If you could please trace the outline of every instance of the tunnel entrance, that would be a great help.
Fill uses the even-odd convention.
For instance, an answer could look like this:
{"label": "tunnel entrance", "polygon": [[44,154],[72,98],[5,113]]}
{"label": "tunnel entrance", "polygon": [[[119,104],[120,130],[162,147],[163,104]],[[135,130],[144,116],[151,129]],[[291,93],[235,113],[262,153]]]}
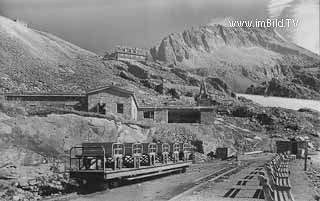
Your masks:
{"label": "tunnel entrance", "polygon": [[178,110],[180,111],[168,111],[168,123],[200,123],[201,121],[201,115],[200,111],[184,111]]}

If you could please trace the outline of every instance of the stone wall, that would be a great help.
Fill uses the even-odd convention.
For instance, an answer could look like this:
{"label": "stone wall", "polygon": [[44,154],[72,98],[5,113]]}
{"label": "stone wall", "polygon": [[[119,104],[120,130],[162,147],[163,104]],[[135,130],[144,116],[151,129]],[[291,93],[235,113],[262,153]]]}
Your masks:
{"label": "stone wall", "polygon": [[[136,119],[137,117],[137,107],[134,101],[132,96],[128,95],[125,95],[121,93],[114,92],[110,93],[104,92],[88,95],[88,110],[91,111],[96,111],[98,104],[105,104],[105,111],[108,112],[116,114],[126,119]],[[123,114],[117,113],[117,104],[123,104]]]}
{"label": "stone wall", "polygon": [[83,96],[6,96],[5,98],[7,101],[14,102],[18,103],[26,107],[39,107],[43,106],[50,107],[55,107],[69,109],[73,109],[81,111],[87,111],[87,97]]}
{"label": "stone wall", "polygon": [[[138,113],[138,120],[149,120],[159,123],[168,123],[168,110],[139,110]],[[144,112],[148,112],[146,111],[153,111],[154,113],[154,117],[153,121],[152,119],[148,119],[144,118]]]}
{"label": "stone wall", "polygon": [[138,109],[136,104],[133,98],[131,97],[130,96],[131,100],[131,107],[132,105],[131,110],[132,118],[133,120],[137,120],[138,113]]}
{"label": "stone wall", "polygon": [[215,117],[215,113],[212,111],[201,111],[201,124],[213,124],[214,122]]}

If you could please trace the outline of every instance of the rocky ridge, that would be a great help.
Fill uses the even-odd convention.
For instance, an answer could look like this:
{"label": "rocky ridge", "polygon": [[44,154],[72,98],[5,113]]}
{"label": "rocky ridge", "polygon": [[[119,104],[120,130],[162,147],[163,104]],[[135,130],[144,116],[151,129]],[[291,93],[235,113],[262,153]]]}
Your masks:
{"label": "rocky ridge", "polygon": [[268,81],[274,78],[281,80],[285,80],[289,74],[292,74],[294,69],[299,68],[303,68],[314,67],[319,69],[320,61],[320,56],[285,40],[276,32],[272,29],[262,28],[237,28],[227,27],[220,25],[208,25],[182,32],[171,34],[163,39],[158,44],[151,48],[150,52],[154,60],[170,63],[175,66],[179,66],[193,73],[200,75],[206,75],[218,77],[227,83],[231,88],[237,92],[245,92],[250,85],[257,85],[265,81]]}
{"label": "rocky ridge", "polygon": [[308,98],[320,99],[320,68],[314,67],[316,68],[298,69],[291,70],[291,74],[286,77],[286,79],[281,80],[273,77],[270,81],[266,81],[256,86],[252,85],[247,89],[246,93],[259,95],[272,96],[288,97],[293,98],[297,98],[310,99]]}
{"label": "rocky ridge", "polygon": [[[52,193],[65,193],[65,176],[57,173],[55,164],[66,159],[66,151],[72,146],[87,140],[128,142],[173,141],[193,140],[203,142],[203,150],[205,154],[222,145],[240,151],[269,150],[270,137],[295,137],[301,135],[307,135],[313,139],[319,138],[319,114],[304,110],[299,112],[277,108],[263,108],[245,99],[238,100],[233,96],[234,82],[230,82],[231,78],[244,80],[245,86],[263,78],[282,77],[284,73],[292,75],[291,66],[277,65],[279,61],[304,65],[310,64],[317,61],[318,57],[300,48],[288,44],[268,30],[261,30],[229,29],[218,26],[205,29],[207,35],[199,37],[198,32],[185,34],[190,44],[189,53],[184,53],[176,58],[176,49],[172,55],[175,60],[162,60],[158,54],[152,54],[157,61],[135,62],[122,62],[110,60],[104,60],[96,54],[89,52],[49,34],[26,27],[4,17],[0,17],[0,90],[6,92],[20,92],[24,91],[41,92],[61,92],[82,93],[89,89],[114,83],[135,91],[141,105],[195,105],[194,96],[199,90],[199,83],[205,78],[210,93],[214,96],[219,106],[216,108],[217,118],[211,125],[187,124],[151,124],[147,122],[126,122],[111,115],[101,116],[88,113],[84,114],[67,111],[62,112],[46,108],[42,111],[31,111],[18,105],[11,105],[0,98],[0,200],[35,200],[43,197],[47,188]],[[167,53],[171,48],[165,42],[162,46],[164,51],[154,48],[154,53],[162,52],[165,57],[170,58]],[[199,59],[199,65],[186,67],[192,55]],[[218,62],[229,68],[210,68]],[[313,82],[306,77],[303,81],[313,87]],[[211,47],[209,41],[216,41],[217,46]],[[266,44],[273,44],[271,49],[265,48]],[[244,62],[237,66],[238,60]],[[254,45],[258,41],[261,45]],[[241,76],[237,73],[241,69]],[[251,31],[254,37],[250,38]],[[216,35],[216,40],[211,34]]]}
{"label": "rocky ridge", "polygon": [[[169,65],[150,61],[146,62],[123,62],[111,60],[104,60],[99,56],[50,34],[27,27],[7,18],[0,16],[0,92],[35,92],[84,93],[88,90],[108,85],[115,84],[133,90],[136,94],[141,104],[175,104],[194,105],[195,103],[192,97],[197,91],[200,83],[203,77],[188,72],[181,68],[173,68]],[[217,91],[216,93],[224,96],[224,91]],[[162,86],[163,90],[158,91]]]}

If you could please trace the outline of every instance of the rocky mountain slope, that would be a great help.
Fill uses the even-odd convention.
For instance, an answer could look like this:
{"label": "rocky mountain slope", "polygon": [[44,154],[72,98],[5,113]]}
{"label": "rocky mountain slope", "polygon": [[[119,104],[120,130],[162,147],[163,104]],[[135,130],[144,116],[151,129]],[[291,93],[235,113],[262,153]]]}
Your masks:
{"label": "rocky mountain slope", "polygon": [[266,81],[256,86],[251,86],[247,89],[246,93],[259,95],[287,97],[309,99],[309,98],[320,99],[320,67],[314,67],[316,68],[298,69],[292,69],[291,73],[285,79],[281,79],[273,78],[269,81]]}
{"label": "rocky mountain slope", "polygon": [[[0,16],[0,88],[4,91],[76,91],[80,92],[85,85],[92,84],[93,80],[97,80],[97,85],[104,75],[108,75],[111,82],[115,77],[110,69],[103,65],[98,56],[90,52],[80,48],[57,37],[50,34],[35,30],[27,27],[22,24]],[[83,78],[77,81],[78,76]]]}
{"label": "rocky mountain slope", "polygon": [[[199,84],[203,78],[200,76],[192,74],[182,69],[170,67],[153,62],[122,62],[111,60],[104,60],[99,56],[50,34],[36,30],[14,21],[0,16],[0,92],[58,92],[81,93],[85,92],[86,90],[108,85],[113,83],[135,91],[141,104],[187,104],[191,105],[195,104],[193,97],[198,91]],[[209,82],[209,89],[217,88],[218,82],[214,87]],[[224,97],[225,93],[220,90],[219,94]],[[162,90],[158,90],[161,84]],[[220,89],[226,88],[224,87],[218,87]]]}
{"label": "rocky mountain slope", "polygon": [[[319,113],[311,113],[306,110],[299,112],[274,108],[263,108],[246,100],[238,100],[232,97],[233,92],[229,85],[233,86],[240,80],[249,83],[260,82],[262,77],[267,80],[274,77],[297,76],[302,80],[301,84],[310,85],[309,90],[316,90],[314,81],[303,72],[294,74],[290,67],[281,64],[309,65],[318,61],[318,56],[286,42],[269,30],[228,30],[222,26],[207,27],[203,36],[193,32],[182,34],[179,42],[174,42],[174,35],[160,46],[152,49],[153,57],[159,61],[133,62],[124,62],[104,60],[97,55],[49,34],[32,29],[4,17],[0,17],[0,90],[14,92],[30,91],[35,92],[63,92],[80,93],[89,89],[114,83],[135,91],[140,104],[195,105],[194,96],[198,91],[201,80],[206,79],[210,91],[221,105],[217,109],[217,118],[211,125],[191,124],[150,124],[142,126],[141,122],[125,122],[110,115],[99,118],[94,114],[78,115],[67,111],[63,114],[45,111],[30,111],[12,103],[8,103],[0,98],[0,200],[35,200],[46,194],[42,189],[49,189],[49,193],[64,191],[65,177],[54,173],[56,166],[55,162],[66,160],[66,152],[70,147],[87,140],[131,142],[172,141],[188,139],[202,142],[205,154],[222,145],[241,151],[270,150],[270,137],[294,137],[300,135],[306,135],[317,140],[320,134]],[[191,63],[191,57],[199,64]],[[223,68],[214,64],[224,64]],[[181,48],[173,51],[173,47]],[[30,189],[30,186],[39,190]],[[180,44],[190,45],[185,47]],[[311,69],[317,69],[316,65]]]}
{"label": "rocky mountain slope", "polygon": [[[17,106],[0,103],[0,200],[37,200],[41,197],[55,193],[62,193],[68,191],[68,179],[62,174],[58,174],[54,171],[63,171],[64,164],[67,164],[68,151],[71,147],[87,141],[149,142],[156,141],[169,142],[190,140],[203,142],[203,149],[205,153],[215,150],[217,146],[223,145],[228,146],[234,150],[240,148],[247,151],[251,151],[257,149],[263,149],[266,144],[261,141],[268,137],[261,132],[255,132],[239,127],[235,124],[220,119],[210,125],[162,124],[155,124],[148,127],[142,127],[132,123],[126,123],[108,118],[86,117],[73,114],[50,114],[43,116],[30,116],[24,109]],[[240,144],[249,145],[240,147]]]}
{"label": "rocky mountain slope", "polygon": [[218,76],[231,86],[231,88],[237,92],[244,92],[251,85],[256,85],[269,80],[276,78],[280,80],[285,79],[294,67],[303,68],[310,67],[315,67],[319,68],[320,62],[320,56],[298,46],[285,40],[277,33],[273,29],[263,28],[237,28],[225,27],[221,25],[208,25],[182,32],[171,34],[163,39],[159,44],[151,48],[150,52],[154,60],[171,63],[177,66],[181,66],[186,69],[197,74],[202,75]]}
{"label": "rocky mountain slope", "polygon": [[13,104],[2,102],[0,108],[0,200],[37,200],[51,194],[68,192],[70,185],[66,176],[57,172],[62,171],[67,158],[70,147],[77,145],[84,141],[146,142],[156,141],[169,142],[190,140],[201,142],[205,154],[214,151],[217,147],[224,146],[243,152],[258,150],[271,150],[271,138],[306,136],[311,138],[314,145],[319,146],[317,141],[320,135],[320,114],[309,110],[303,110],[299,112],[277,108],[264,108],[242,99],[240,104],[232,106],[223,111],[219,107],[217,111],[218,116],[211,125],[191,124],[151,124],[147,126],[139,126],[139,124],[124,122],[108,117],[98,118],[93,115],[82,116],[73,114],[55,114],[50,112],[39,116],[28,113],[25,109]]}

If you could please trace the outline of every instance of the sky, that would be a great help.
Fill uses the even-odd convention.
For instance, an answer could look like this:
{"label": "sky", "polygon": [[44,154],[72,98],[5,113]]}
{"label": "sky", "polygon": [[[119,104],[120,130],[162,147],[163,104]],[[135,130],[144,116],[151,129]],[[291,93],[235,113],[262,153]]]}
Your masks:
{"label": "sky", "polygon": [[319,14],[320,10],[319,6],[320,2],[319,0],[270,0],[268,7],[269,16],[272,18],[292,18],[298,20],[298,26],[292,29],[286,29],[283,35],[293,42],[297,44],[318,54],[320,54],[320,32],[319,21],[320,17]]}
{"label": "sky", "polygon": [[[278,17],[289,16],[298,18],[302,17],[309,20],[302,21],[301,25],[296,29],[288,30],[289,35],[280,30],[280,33],[285,34],[290,40],[313,51],[320,47],[318,38],[318,47],[314,44],[316,39],[316,34],[320,35],[316,24],[320,20],[314,18],[320,14],[314,10],[319,6],[319,0],[0,0],[0,14],[13,19],[17,18],[26,22],[33,28],[52,33],[83,48],[87,49],[102,55],[106,51],[112,51],[116,45],[125,45],[143,48],[149,48],[161,41],[162,38],[171,33],[178,32],[194,27],[198,27],[220,19],[232,17],[232,19],[264,19],[270,17]],[[307,33],[311,37],[305,37]]]}

